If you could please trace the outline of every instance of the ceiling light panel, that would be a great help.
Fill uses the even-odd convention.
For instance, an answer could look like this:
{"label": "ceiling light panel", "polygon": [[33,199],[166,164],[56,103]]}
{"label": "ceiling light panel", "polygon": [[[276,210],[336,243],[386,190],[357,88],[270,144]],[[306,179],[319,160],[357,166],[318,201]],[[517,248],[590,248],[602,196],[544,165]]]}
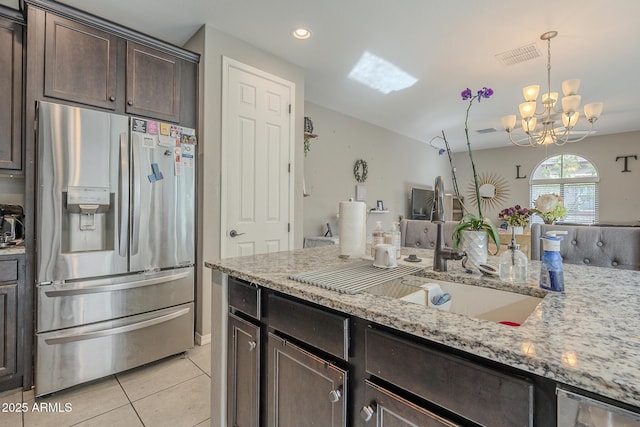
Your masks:
{"label": "ceiling light panel", "polygon": [[384,94],[404,89],[412,86],[419,80],[395,65],[367,51],[365,51],[361,58],[351,71],[348,78],[361,83]]}

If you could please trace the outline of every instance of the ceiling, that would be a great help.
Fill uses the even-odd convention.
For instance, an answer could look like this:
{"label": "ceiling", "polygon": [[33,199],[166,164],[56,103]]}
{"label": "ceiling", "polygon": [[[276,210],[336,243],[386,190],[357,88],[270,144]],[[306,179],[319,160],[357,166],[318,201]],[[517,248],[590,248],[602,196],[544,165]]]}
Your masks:
{"label": "ceiling", "polygon": [[[640,2],[632,0],[579,0],[523,2],[508,0],[449,0],[445,1],[413,0],[269,0],[66,0],[62,2],[181,46],[205,23],[303,68],[305,72],[305,100],[425,142],[444,131],[455,152],[465,149],[464,122],[467,103],[461,100],[460,92],[468,87],[475,91],[485,86],[494,89],[493,97],[472,108],[469,121],[473,149],[510,146],[506,134],[501,128],[500,117],[517,113],[523,86],[536,83],[546,90],[546,43],[538,38],[544,32],[555,29],[559,34],[551,43],[551,91],[561,91],[560,84],[564,79],[581,78],[582,103],[604,101],[604,112],[595,126],[598,135],[640,130],[640,82],[640,26],[636,23],[640,12]],[[365,51],[394,64],[418,80],[412,87],[383,94],[347,77]],[[541,55],[529,61],[506,66],[495,55],[534,43]],[[312,30],[312,37],[304,41],[292,39],[290,32],[299,25]],[[494,127],[497,132],[480,134],[475,131]],[[9,5],[18,1],[0,0]]]}

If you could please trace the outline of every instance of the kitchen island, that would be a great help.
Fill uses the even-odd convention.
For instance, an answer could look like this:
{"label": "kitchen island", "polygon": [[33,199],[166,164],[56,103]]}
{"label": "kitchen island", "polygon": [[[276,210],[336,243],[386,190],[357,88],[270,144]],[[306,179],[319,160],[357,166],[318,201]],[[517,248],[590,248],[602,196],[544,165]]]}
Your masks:
{"label": "kitchen island", "polygon": [[640,405],[640,287],[640,272],[571,265],[565,265],[565,293],[547,293],[537,287],[540,262],[531,261],[529,267],[529,285],[513,285],[491,278],[465,273],[459,262],[449,262],[449,272],[437,273],[430,270],[432,251],[412,249],[424,262],[425,269],[418,274],[430,278],[471,284],[545,297],[521,327],[513,327],[452,313],[427,308],[414,304],[368,293],[346,294],[291,280],[290,275],[334,266],[338,267],[357,261],[340,259],[338,246],[323,247],[206,262],[207,266],[223,273],[280,293],[306,301],[471,355],[601,396],[625,404],[635,411]]}

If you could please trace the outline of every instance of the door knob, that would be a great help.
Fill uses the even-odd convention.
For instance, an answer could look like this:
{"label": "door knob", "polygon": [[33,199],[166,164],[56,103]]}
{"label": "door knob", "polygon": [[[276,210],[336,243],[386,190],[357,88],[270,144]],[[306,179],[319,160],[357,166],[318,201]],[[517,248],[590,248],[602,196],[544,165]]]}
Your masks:
{"label": "door knob", "polygon": [[230,237],[234,238],[241,235],[246,234],[244,233],[239,233],[234,229],[230,231],[229,234]]}
{"label": "door knob", "polygon": [[363,420],[366,422],[370,421],[375,413],[375,409],[372,405],[369,405],[365,406],[361,409],[360,414]]}
{"label": "door knob", "polygon": [[249,351],[253,351],[257,346],[257,343],[254,341],[249,341],[248,345],[249,349]]}

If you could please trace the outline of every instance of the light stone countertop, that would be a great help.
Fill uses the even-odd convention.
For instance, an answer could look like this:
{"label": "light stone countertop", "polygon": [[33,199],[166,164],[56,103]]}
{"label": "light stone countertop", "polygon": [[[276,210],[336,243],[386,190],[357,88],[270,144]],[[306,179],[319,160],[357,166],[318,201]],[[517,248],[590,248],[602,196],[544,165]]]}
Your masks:
{"label": "light stone countertop", "polygon": [[[354,262],[340,259],[338,245],[269,254],[234,258],[206,262],[206,266],[265,287],[485,358],[562,383],[578,387],[640,408],[640,271],[634,271],[564,264],[565,293],[547,293],[537,287],[540,261],[529,261],[529,285],[513,285],[490,278],[465,273],[459,262],[449,260],[447,273],[437,273],[430,270],[433,251],[403,248],[406,253],[417,253],[426,269],[421,276],[519,292],[536,296],[546,296],[521,327],[513,327],[454,313],[445,312],[398,300],[366,293],[350,295],[287,279],[292,274],[312,271]],[[490,257],[489,262],[497,266],[497,258]]]}
{"label": "light stone countertop", "polygon": [[0,248],[0,256],[5,255],[9,255],[24,254],[25,252],[25,247],[23,246],[9,246],[5,248]]}

